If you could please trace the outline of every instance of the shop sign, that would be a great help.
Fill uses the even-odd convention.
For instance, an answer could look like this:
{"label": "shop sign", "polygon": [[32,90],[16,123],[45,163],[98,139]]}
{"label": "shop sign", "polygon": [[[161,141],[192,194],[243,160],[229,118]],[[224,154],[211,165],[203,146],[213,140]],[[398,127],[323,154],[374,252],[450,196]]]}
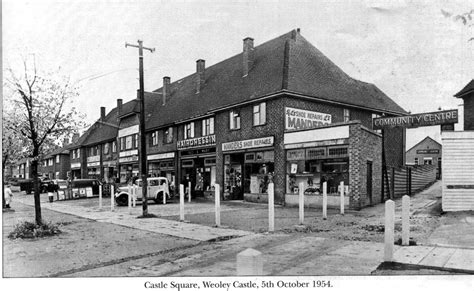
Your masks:
{"label": "shop sign", "polygon": [[134,125],[129,127],[121,129],[118,132],[118,138],[123,137],[138,133],[139,131],[139,125]]}
{"label": "shop sign", "polygon": [[100,160],[100,156],[98,155],[94,156],[87,157],[87,161],[88,163],[95,162],[101,161]]}
{"label": "shop sign", "polygon": [[87,163],[87,166],[90,167],[96,167],[100,166],[100,162],[93,162],[91,163]]}
{"label": "shop sign", "polygon": [[81,168],[81,163],[79,162],[75,162],[77,163],[71,163],[71,168],[74,169]]}
{"label": "shop sign", "polygon": [[207,148],[191,150],[182,151],[181,154],[182,156],[193,155],[205,154],[210,153],[214,153],[216,152],[216,148],[214,147],[212,148]]}
{"label": "shop sign", "polygon": [[222,145],[222,150],[225,151],[229,151],[245,149],[254,148],[266,147],[273,146],[274,142],[274,138],[275,137],[272,136],[268,137],[253,139],[239,141],[224,143]]}
{"label": "shop sign", "polygon": [[147,158],[147,160],[151,160],[168,159],[176,157],[174,152],[168,152],[170,153],[166,153],[150,155]]}
{"label": "shop sign", "polygon": [[215,135],[210,135],[208,136],[200,137],[183,140],[181,140],[177,142],[177,146],[178,150],[180,150],[190,148],[215,145],[216,143],[216,139]]}
{"label": "shop sign", "polygon": [[332,116],[328,114],[317,112],[298,109],[295,108],[285,107],[285,130],[299,130],[310,129],[327,125],[331,124]]}
{"label": "shop sign", "polygon": [[287,160],[290,161],[301,160],[305,160],[305,150],[303,149],[299,149],[297,150],[288,150],[287,153]]}
{"label": "shop sign", "polygon": [[439,149],[422,149],[420,150],[416,150],[417,154],[439,154]]}
{"label": "shop sign", "polygon": [[119,159],[119,163],[123,163],[132,162],[138,161],[138,156],[131,156],[127,157],[124,157]]}
{"label": "shop sign", "polygon": [[377,118],[373,119],[373,128],[374,130],[386,128],[400,127],[407,128],[414,128],[422,126],[428,126],[448,124],[458,123],[458,109],[450,110],[432,112],[403,116],[393,117],[387,117]]}
{"label": "shop sign", "polygon": [[131,156],[134,155],[138,155],[138,151],[136,148],[135,150],[131,150],[120,152],[119,155],[121,157]]}

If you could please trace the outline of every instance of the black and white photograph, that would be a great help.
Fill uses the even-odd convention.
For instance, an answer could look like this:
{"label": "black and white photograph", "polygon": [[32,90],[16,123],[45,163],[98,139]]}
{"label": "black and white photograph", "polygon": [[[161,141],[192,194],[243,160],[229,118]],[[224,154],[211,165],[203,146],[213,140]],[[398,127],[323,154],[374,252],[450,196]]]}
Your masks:
{"label": "black and white photograph", "polygon": [[2,257],[0,286],[16,290],[83,290],[87,288],[121,290],[262,290],[442,290],[474,290],[474,0],[336,0],[299,1],[295,0],[93,0],[3,0],[1,5],[2,109]]}

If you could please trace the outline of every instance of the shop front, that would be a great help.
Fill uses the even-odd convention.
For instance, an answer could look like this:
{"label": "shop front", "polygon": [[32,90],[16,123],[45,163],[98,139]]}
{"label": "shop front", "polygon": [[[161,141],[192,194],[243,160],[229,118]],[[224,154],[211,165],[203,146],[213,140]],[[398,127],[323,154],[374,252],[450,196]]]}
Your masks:
{"label": "shop front", "polygon": [[132,151],[120,152],[119,163],[119,179],[121,184],[130,182],[132,180],[138,178],[139,172],[139,167],[138,160],[139,162],[138,154],[138,150],[130,150]]}
{"label": "shop front", "polygon": [[179,153],[180,183],[184,185],[187,192],[189,183],[191,183],[191,191],[192,197],[203,197],[209,194],[214,190],[214,186],[216,182],[216,140],[215,135],[211,135],[207,136],[178,141],[177,146]]}
{"label": "shop front", "polygon": [[253,201],[260,198],[260,194],[266,194],[268,189],[268,184],[273,181],[274,169],[274,136],[260,138],[222,143],[222,148],[224,160],[224,185],[223,190],[225,199],[240,200],[248,200]]}
{"label": "shop front", "polygon": [[176,178],[175,165],[175,152],[167,152],[169,153],[164,153],[148,155],[147,159],[148,161],[148,175],[151,177],[166,177],[172,186],[174,187]]}
{"label": "shop front", "polygon": [[101,174],[100,161],[100,157],[98,154],[97,156],[93,156],[87,157],[87,170],[88,178],[91,179],[100,179]]}
{"label": "shop front", "polygon": [[117,162],[115,161],[103,161],[102,170],[103,168],[103,176],[104,180],[106,183],[110,183],[114,182],[114,179],[116,179],[118,175],[117,174]]}
{"label": "shop front", "polygon": [[77,179],[81,178],[81,163],[79,162],[73,162],[75,163],[71,163],[71,178],[73,179]]}

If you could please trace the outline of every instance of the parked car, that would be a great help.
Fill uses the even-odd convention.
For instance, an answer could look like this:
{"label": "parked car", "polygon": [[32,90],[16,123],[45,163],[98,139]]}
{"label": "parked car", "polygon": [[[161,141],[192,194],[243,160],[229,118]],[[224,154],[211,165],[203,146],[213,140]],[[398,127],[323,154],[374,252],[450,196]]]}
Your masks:
{"label": "parked car", "polygon": [[34,186],[33,179],[18,179],[17,181],[19,188],[20,186],[20,191],[25,191],[27,195],[28,194],[31,194],[34,189]]}
{"label": "parked car", "polygon": [[[170,183],[166,177],[152,177],[147,179],[148,185],[147,200],[153,200],[157,203],[163,203],[163,195],[166,195],[166,200],[168,201],[172,199],[170,188]],[[128,205],[128,195],[133,193],[128,193],[129,189],[128,185],[124,186],[118,187],[117,191],[115,194],[115,199],[116,203],[120,206],[124,206]],[[142,200],[142,179],[137,179],[134,184],[137,185],[137,189],[136,196],[137,200]]]}
{"label": "parked car", "polygon": [[91,187],[93,195],[99,195],[99,187],[102,183],[97,179],[76,179],[71,181],[71,187],[73,190],[78,188],[82,189]]}

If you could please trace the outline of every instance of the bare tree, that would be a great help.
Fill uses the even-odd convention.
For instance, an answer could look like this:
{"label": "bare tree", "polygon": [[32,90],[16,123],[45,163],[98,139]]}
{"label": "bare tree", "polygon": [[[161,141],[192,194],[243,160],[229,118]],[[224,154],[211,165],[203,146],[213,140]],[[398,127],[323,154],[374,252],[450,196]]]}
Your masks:
{"label": "bare tree", "polygon": [[31,162],[31,173],[34,185],[35,220],[38,225],[42,225],[38,171],[38,164],[41,157],[52,144],[59,140],[74,133],[85,125],[80,115],[71,104],[72,100],[78,96],[77,89],[68,78],[63,76],[58,72],[38,72],[35,60],[29,61],[23,57],[22,64],[22,69],[18,69],[19,73],[11,68],[7,68],[5,76],[6,86],[10,91],[6,100],[16,116],[14,126],[19,136],[24,139],[24,150]]}
{"label": "bare tree", "polygon": [[[452,19],[453,21],[462,23],[465,26],[469,27],[473,27],[474,25],[474,8],[470,11],[460,14],[454,14],[445,10],[441,9],[441,12],[444,17]],[[470,41],[474,41],[474,36],[472,36],[467,40]]]}

